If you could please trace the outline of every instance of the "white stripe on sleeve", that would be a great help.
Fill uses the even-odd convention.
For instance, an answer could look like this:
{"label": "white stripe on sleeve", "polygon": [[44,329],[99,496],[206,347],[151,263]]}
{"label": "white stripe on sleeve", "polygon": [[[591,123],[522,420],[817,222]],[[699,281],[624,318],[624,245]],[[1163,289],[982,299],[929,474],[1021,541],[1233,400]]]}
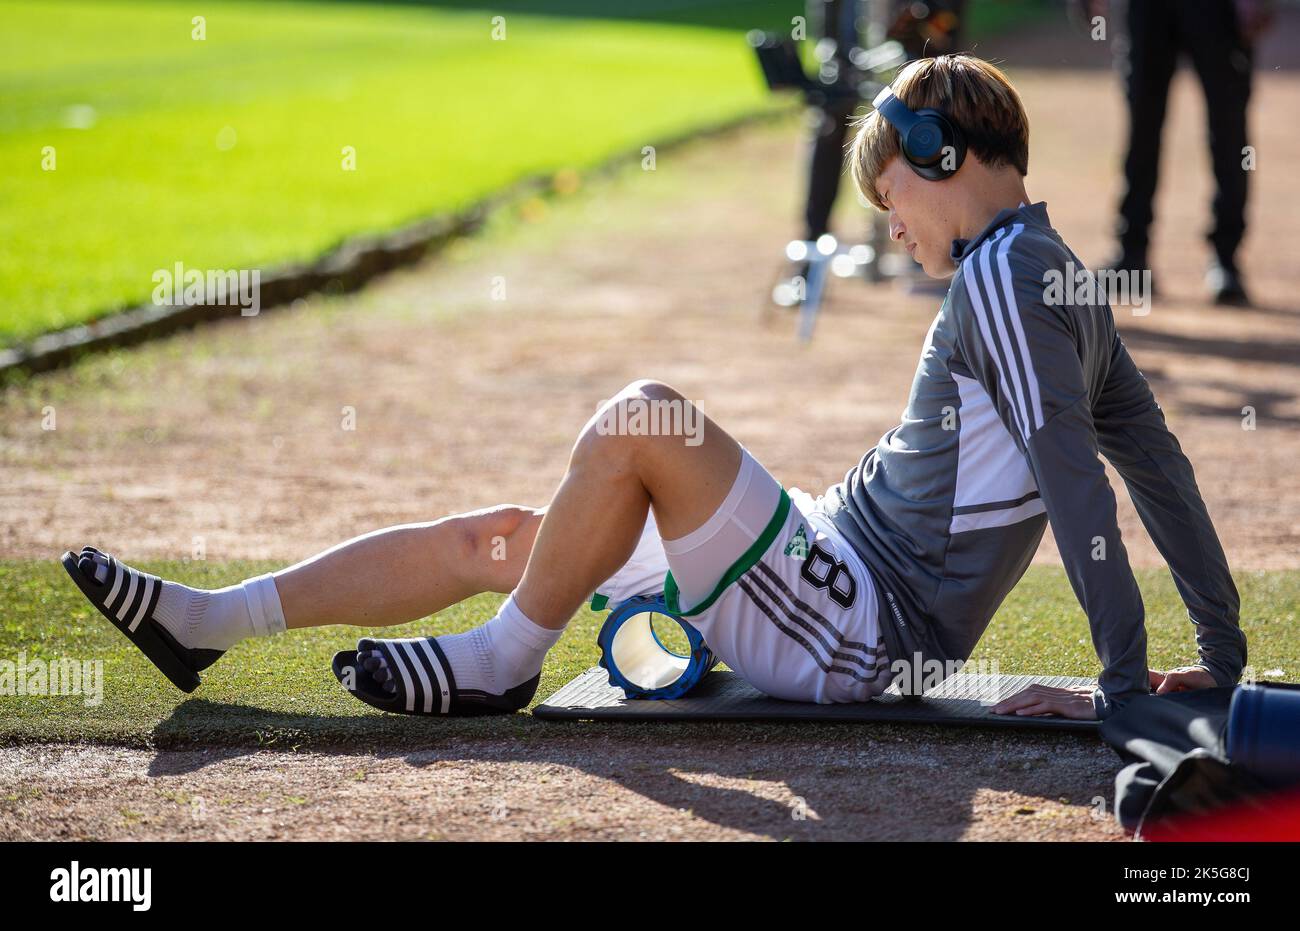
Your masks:
{"label": "white stripe on sleeve", "polygon": [[990,267],[990,257],[995,252],[994,245],[1001,238],[1005,246],[1015,235],[1003,237],[1004,229],[979,251],[979,258],[982,276],[990,304],[988,311],[998,334],[1006,378],[1009,382],[1008,397],[1014,400],[1018,407],[1022,436],[1027,440],[1033,425],[1021,386],[1020,369],[1015,357],[1005,321],[1007,302],[1007,297],[1000,293]]}
{"label": "white stripe on sleeve", "polygon": [[1023,230],[1023,224],[1016,224],[998,251],[998,261],[1002,285],[1009,309],[1009,314],[1017,339],[1025,367],[1024,371],[1028,385],[1033,416],[1030,422],[1031,430],[1042,428],[1044,422],[1039,385],[1025,336],[1013,285],[1007,255],[1012,240]]}
{"label": "white stripe on sleeve", "polygon": [[1015,387],[1008,379],[1007,369],[999,352],[989,321],[989,315],[979,291],[978,285],[971,277],[976,274],[976,261],[991,247],[992,241],[980,247],[976,254],[966,258],[966,290],[974,312],[986,350],[995,363],[1002,386],[1002,392],[1010,403],[1012,415],[1023,438],[1027,441],[1028,435],[1022,416],[1016,405]]}

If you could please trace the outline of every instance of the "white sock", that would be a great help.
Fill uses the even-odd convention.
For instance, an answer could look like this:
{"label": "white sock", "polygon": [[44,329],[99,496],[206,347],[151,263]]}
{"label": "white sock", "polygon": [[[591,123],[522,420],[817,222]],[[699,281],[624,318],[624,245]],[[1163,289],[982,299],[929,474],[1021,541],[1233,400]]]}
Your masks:
{"label": "white sock", "polygon": [[219,590],[199,590],[178,583],[164,581],[154,616],[181,645],[193,649],[227,650],[242,639],[258,636],[268,636],[285,631],[285,620],[273,577],[265,574]]}
{"label": "white sock", "polygon": [[529,680],[540,672],[545,655],[560,637],[564,631],[544,628],[531,621],[519,608],[512,593],[494,617],[480,626],[461,634],[439,636],[435,639],[450,663],[458,687],[462,689],[480,689],[491,694],[501,694]]}

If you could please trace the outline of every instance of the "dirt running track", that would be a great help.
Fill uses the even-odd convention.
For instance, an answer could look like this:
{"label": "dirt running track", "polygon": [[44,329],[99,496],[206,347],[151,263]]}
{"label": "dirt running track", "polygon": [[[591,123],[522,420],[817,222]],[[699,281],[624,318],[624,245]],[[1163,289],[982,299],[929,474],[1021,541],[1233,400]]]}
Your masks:
{"label": "dirt running track", "polygon": [[791,736],[755,747],[736,743],[611,741],[548,739],[527,746],[507,741],[450,742],[433,750],[394,755],[299,753],[218,750],[158,752],[100,747],[27,746],[6,750],[0,764],[0,837],[7,839],[280,839],[423,840],[597,839],[1016,840],[1123,839],[1109,812],[1114,752],[1091,740],[998,735],[981,738],[976,760],[969,740],[923,742],[866,732],[847,745],[811,744]]}
{"label": "dirt running track", "polygon": [[[797,347],[790,318],[763,310],[783,242],[794,231],[799,125],[790,120],[660,155],[655,173],[635,171],[507,220],[489,235],[355,296],[315,299],[297,308],[229,322],[43,378],[0,398],[0,557],[45,558],[92,540],[129,558],[186,557],[200,536],[208,559],[298,559],[363,531],[504,501],[545,502],[561,474],[574,433],[601,401],[630,379],[651,375],[672,382],[749,447],[785,483],[819,491],[837,480],[898,418],[937,298],[836,281],[812,347]],[[306,753],[156,752],[111,748],[30,746],[6,750],[0,763],[0,837],[895,838],[1122,837],[1111,820],[1093,817],[1092,798],[1110,795],[1117,758],[1094,741],[1072,737],[888,736],[865,730],[845,746],[809,746],[787,732],[764,747],[603,741],[595,766],[590,741],[547,740],[545,747],[458,743],[411,755],[379,757]],[[1119,326],[1191,458],[1234,567],[1300,568],[1300,300],[1300,201],[1291,170],[1300,159],[1300,74],[1264,55],[1252,111],[1260,168],[1252,178],[1251,229],[1243,260],[1258,308],[1216,310],[1200,297],[1210,187],[1200,92],[1187,72],[1176,81],[1167,136],[1153,261],[1162,296],[1147,317],[1122,316]],[[1052,32],[979,50],[1008,63],[1033,119],[1030,194],[1048,202],[1055,224],[1087,262],[1104,256],[1118,187],[1119,91],[1101,48],[1080,47]],[[1121,489],[1123,537],[1137,565],[1159,561]],[[1300,46],[1294,13],[1268,48]],[[860,209],[843,197],[840,229],[857,229]],[[807,800],[808,820],[790,817],[795,796]],[[339,428],[346,407],[356,408],[356,431]],[[1049,68],[1064,48],[1080,67]],[[45,407],[55,408],[57,430],[40,429]],[[1255,409],[1255,430],[1243,430],[1242,407]],[[201,817],[175,799],[203,798]],[[1039,561],[1056,560],[1049,534]],[[1016,68],[1022,50],[1040,64]]]}

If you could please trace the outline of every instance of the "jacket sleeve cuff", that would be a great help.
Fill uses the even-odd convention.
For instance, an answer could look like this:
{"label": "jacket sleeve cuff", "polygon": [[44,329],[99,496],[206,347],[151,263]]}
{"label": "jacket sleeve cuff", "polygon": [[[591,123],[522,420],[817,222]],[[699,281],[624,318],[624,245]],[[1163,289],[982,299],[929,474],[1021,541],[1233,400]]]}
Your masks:
{"label": "jacket sleeve cuff", "polygon": [[1149,690],[1145,692],[1128,692],[1113,696],[1109,696],[1099,687],[1093,691],[1093,705],[1098,720],[1104,720],[1122,709],[1128,700],[1139,695],[1149,694]]}
{"label": "jacket sleeve cuff", "polygon": [[1202,659],[1195,664],[1207,670],[1215,680],[1216,685],[1223,687],[1232,686],[1236,684],[1240,678],[1240,670],[1235,675],[1222,668],[1220,665]]}
{"label": "jacket sleeve cuff", "polygon": [[1106,697],[1104,692],[1100,688],[1096,688],[1093,693],[1093,704],[1097,720],[1105,720],[1114,710],[1113,706]]}

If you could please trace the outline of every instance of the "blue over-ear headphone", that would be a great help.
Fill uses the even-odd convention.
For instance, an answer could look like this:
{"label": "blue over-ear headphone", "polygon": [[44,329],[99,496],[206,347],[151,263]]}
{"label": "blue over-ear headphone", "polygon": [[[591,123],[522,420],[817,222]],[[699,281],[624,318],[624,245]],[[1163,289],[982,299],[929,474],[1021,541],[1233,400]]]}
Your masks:
{"label": "blue over-ear headphone", "polygon": [[900,148],[905,161],[917,175],[927,180],[940,181],[952,176],[962,165],[966,152],[966,142],[961,128],[940,111],[926,108],[914,112],[894,95],[891,88],[885,87],[875,98],[873,105],[883,118],[899,132]]}

